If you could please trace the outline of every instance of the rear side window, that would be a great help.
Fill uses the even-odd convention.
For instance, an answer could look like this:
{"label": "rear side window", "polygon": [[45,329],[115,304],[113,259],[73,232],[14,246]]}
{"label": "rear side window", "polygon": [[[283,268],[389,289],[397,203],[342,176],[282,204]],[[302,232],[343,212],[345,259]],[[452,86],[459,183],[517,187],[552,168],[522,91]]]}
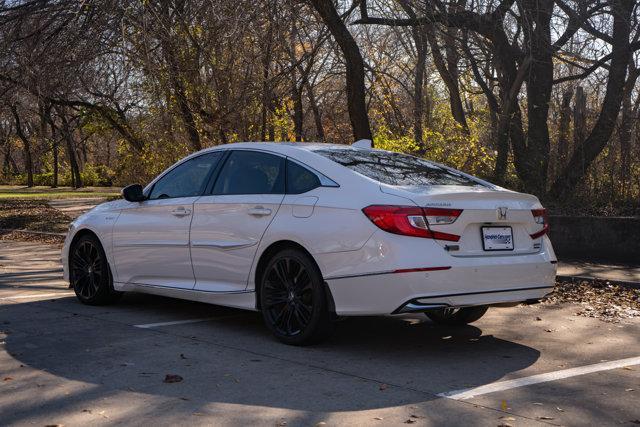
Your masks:
{"label": "rear side window", "polygon": [[385,184],[400,186],[453,185],[476,186],[481,184],[466,177],[446,169],[420,158],[404,154],[377,150],[337,149],[320,149],[315,152],[358,173]]}
{"label": "rear side window", "polygon": [[213,189],[213,194],[220,195],[263,194],[284,194],[284,162],[284,158],[270,154],[254,151],[233,151],[229,156],[220,172]]}
{"label": "rear side window", "polygon": [[155,183],[149,196],[149,199],[157,199],[200,196],[203,191],[210,173],[211,173],[218,163],[222,155],[222,152],[211,152],[188,160],[172,169]]}
{"label": "rear side window", "polygon": [[306,168],[294,162],[287,160],[287,180],[286,184],[287,190],[287,194],[301,194],[321,186],[320,178],[317,175]]}

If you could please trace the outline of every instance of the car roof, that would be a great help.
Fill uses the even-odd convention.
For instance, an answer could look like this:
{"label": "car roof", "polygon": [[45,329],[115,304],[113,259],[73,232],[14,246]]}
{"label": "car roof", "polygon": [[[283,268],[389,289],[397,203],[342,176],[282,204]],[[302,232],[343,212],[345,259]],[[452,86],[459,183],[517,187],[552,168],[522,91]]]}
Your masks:
{"label": "car roof", "polygon": [[317,142],[240,142],[224,144],[204,149],[199,152],[201,153],[221,149],[251,149],[262,148],[270,151],[286,153],[292,150],[297,150],[314,151],[320,149],[359,149],[349,146],[351,145],[336,144]]}

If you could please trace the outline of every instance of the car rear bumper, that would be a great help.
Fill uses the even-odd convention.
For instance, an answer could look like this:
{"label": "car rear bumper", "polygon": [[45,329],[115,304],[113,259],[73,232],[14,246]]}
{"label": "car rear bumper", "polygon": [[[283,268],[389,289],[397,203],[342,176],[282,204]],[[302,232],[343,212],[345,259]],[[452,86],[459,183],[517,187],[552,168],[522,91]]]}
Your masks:
{"label": "car rear bumper", "polygon": [[[391,248],[400,254],[379,250],[383,256],[375,260],[369,258],[367,265],[368,271],[355,272],[348,275],[324,274],[325,279],[331,291],[337,315],[377,315],[396,314],[409,311],[424,311],[431,308],[500,304],[538,300],[551,292],[555,283],[556,261],[549,240],[545,237],[543,247],[539,253],[514,256],[458,257],[450,256],[439,247],[434,250],[416,252],[415,248],[403,247],[391,244]],[[342,253],[343,262],[349,262],[348,258],[352,257],[353,266],[363,265],[356,260],[363,255]],[[327,257],[319,257],[323,261],[327,261]]]}

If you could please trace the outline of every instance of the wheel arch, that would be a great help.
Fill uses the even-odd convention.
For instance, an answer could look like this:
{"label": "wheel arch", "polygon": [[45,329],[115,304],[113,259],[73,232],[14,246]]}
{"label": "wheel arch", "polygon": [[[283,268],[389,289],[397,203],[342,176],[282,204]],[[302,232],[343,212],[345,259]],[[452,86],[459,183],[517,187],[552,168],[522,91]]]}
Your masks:
{"label": "wheel arch", "polygon": [[[107,249],[103,241],[97,233],[92,230],[88,228],[80,228],[74,235],[68,247],[68,251],[67,264],[69,264],[71,260],[71,256],[72,252],[80,238],[84,236],[92,236],[96,238],[101,245],[107,259],[108,264],[111,264],[109,257],[107,253]],[[70,273],[70,265],[67,265]]]}
{"label": "wheel arch", "polygon": [[[260,290],[259,281],[270,259],[279,252],[285,249],[295,249],[299,250],[308,256],[312,261],[322,276],[322,272],[317,262],[311,253],[301,244],[291,240],[279,240],[270,244],[261,254],[256,266],[254,277],[254,286],[256,298],[256,309],[261,311],[260,300]],[[330,311],[335,312],[335,307],[332,295],[327,283],[323,280],[324,290],[327,295]]]}
{"label": "wheel arch", "polygon": [[105,248],[103,243],[99,236],[93,231],[87,228],[82,228],[75,233],[70,244],[69,245],[69,250],[70,254],[71,252],[81,237],[88,235],[94,236],[100,243],[104,250]]}

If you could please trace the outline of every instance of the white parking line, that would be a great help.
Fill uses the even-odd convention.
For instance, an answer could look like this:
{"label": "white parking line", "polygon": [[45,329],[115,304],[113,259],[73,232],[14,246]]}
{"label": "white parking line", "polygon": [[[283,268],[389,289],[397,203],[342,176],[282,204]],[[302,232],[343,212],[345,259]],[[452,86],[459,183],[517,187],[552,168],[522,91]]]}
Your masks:
{"label": "white parking line", "polygon": [[43,294],[43,293],[36,294],[20,295],[5,297],[0,298],[0,301],[9,300],[29,299],[36,298],[64,297],[74,295],[76,294],[73,292],[59,292],[55,293],[47,293]]}
{"label": "white parking line", "polygon": [[217,318],[213,317],[207,317],[209,318],[190,319],[177,321],[161,322],[157,323],[143,324],[133,325],[134,327],[143,328],[151,328],[164,326],[177,325],[185,324],[202,322],[215,319]]}
{"label": "white parking line", "polygon": [[580,367],[567,369],[510,380],[497,382],[473,388],[440,393],[438,396],[445,397],[456,400],[464,400],[490,393],[546,382],[558,380],[591,373],[636,365],[640,365],[640,357],[633,357],[624,359],[593,364]]}

